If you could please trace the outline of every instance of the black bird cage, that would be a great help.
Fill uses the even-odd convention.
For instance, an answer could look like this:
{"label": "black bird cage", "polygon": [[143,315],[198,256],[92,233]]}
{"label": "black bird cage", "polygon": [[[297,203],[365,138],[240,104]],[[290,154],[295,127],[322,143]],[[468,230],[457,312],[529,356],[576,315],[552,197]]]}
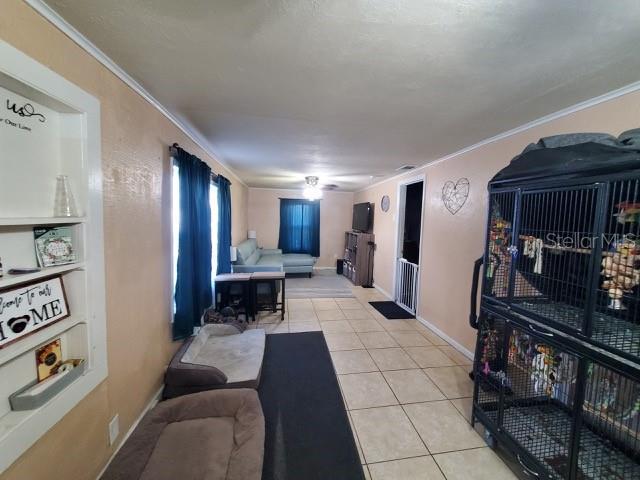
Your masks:
{"label": "black bird cage", "polygon": [[601,136],[571,145],[563,136],[551,139],[561,145],[549,148],[544,141],[527,149],[490,181],[488,223],[477,347],[474,368],[475,387],[473,417],[485,425],[492,439],[502,443],[515,454],[525,473],[540,478],[567,479],[640,479],[640,143],[632,132],[619,139]]}

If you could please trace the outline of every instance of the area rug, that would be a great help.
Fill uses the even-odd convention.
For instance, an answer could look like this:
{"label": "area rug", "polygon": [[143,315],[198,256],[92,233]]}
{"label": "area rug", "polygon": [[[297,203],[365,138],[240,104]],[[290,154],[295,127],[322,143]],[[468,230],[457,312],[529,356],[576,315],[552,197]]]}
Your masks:
{"label": "area rug", "polygon": [[370,304],[387,319],[412,319],[416,317],[405,310],[394,302],[390,301],[371,301]]}
{"label": "area rug", "polygon": [[286,282],[286,298],[341,298],[352,297],[352,285],[347,278],[341,275],[337,275],[334,270],[323,271],[315,271],[311,278],[304,276],[293,276],[287,275]]}
{"label": "area rug", "polygon": [[258,391],[265,417],[266,431],[263,473],[262,480],[311,480],[342,479],[365,480],[361,464],[326,342],[321,332],[267,335],[261,381]]}

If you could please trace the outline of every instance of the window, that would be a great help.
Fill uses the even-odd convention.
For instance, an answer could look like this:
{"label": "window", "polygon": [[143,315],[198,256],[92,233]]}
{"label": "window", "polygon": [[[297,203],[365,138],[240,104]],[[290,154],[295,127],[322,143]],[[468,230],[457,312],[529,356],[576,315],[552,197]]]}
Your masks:
{"label": "window", "polygon": [[[179,169],[177,165],[173,163],[172,170],[172,298],[175,298],[175,287],[177,276],[178,249],[180,225],[180,208]],[[213,292],[215,273],[217,270],[218,229],[218,203],[217,186],[213,181],[210,188],[211,230],[212,258],[211,257],[212,268],[211,283]],[[173,305],[175,314],[175,299]]]}
{"label": "window", "polygon": [[282,249],[284,253],[304,253],[309,254],[315,257],[319,257],[320,235],[320,205],[319,201],[314,201],[295,199],[280,199],[280,222],[279,243],[278,248]]}

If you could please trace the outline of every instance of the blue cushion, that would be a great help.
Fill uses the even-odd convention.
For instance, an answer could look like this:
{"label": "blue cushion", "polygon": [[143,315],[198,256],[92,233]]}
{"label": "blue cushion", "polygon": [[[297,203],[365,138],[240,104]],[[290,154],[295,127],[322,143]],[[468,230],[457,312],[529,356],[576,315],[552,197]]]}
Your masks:
{"label": "blue cushion", "polygon": [[273,265],[282,266],[283,262],[282,261],[282,255],[270,255],[266,254],[268,255],[262,255],[258,261],[257,260],[257,265],[262,265],[260,266],[269,265]]}
{"label": "blue cushion", "polygon": [[[237,259],[236,263],[240,265],[248,264],[250,265],[256,263],[259,257],[260,253],[258,252],[256,239],[247,239],[239,244],[237,247]],[[258,258],[252,258],[256,253]],[[247,262],[252,261],[252,264]]]}
{"label": "blue cushion", "polygon": [[285,267],[290,266],[311,266],[315,264],[315,258],[307,254],[284,254],[282,257],[283,263]]}
{"label": "blue cushion", "polygon": [[254,250],[251,255],[247,258],[245,260],[244,265],[255,265],[259,262],[260,256],[260,254],[258,250]]}

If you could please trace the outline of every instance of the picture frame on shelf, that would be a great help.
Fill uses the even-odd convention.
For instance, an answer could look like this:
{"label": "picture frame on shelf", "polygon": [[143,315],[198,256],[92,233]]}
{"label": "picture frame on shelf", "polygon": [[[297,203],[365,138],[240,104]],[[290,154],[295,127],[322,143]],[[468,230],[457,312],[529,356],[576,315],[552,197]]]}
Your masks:
{"label": "picture frame on shelf", "polygon": [[0,350],[12,343],[22,339],[35,332],[50,326],[59,321],[70,316],[70,312],[63,281],[61,276],[54,276],[43,280],[5,289],[0,292]]}
{"label": "picture frame on shelf", "polygon": [[74,247],[72,226],[67,225],[60,226],[46,226],[34,227],[34,239],[37,259],[39,267],[47,267],[63,265],[77,262],[77,258]]}

